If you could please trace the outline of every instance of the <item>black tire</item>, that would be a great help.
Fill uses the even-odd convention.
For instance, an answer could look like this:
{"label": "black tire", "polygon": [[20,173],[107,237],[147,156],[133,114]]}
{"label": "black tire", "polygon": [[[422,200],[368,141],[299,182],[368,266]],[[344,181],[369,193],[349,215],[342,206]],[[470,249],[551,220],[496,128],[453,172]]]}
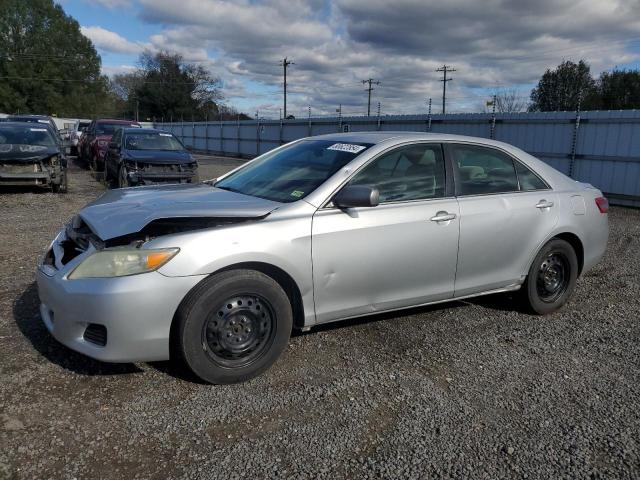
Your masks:
{"label": "black tire", "polygon": [[172,355],[180,357],[191,371],[203,381],[214,384],[229,384],[243,382],[255,377],[267,370],[279,357],[286,348],[290,337],[293,321],[292,307],[286,294],[277,282],[265,274],[252,270],[232,270],[211,276],[194,288],[182,303],[177,313],[172,335],[173,347]]}
{"label": "black tire", "polygon": [[68,181],[67,172],[66,170],[61,173],[62,177],[62,181],[58,184],[54,184],[52,185],[52,189],[54,193],[67,193],[68,189]]}
{"label": "black tire", "polygon": [[545,244],[535,258],[530,268],[525,282],[521,290],[525,306],[533,313],[544,315],[560,309],[566,302],[574,290],[578,274],[578,262],[576,254],[572,246],[566,241],[559,239],[553,239]]}
{"label": "black tire", "polygon": [[95,172],[93,173],[97,172],[97,159],[95,155],[91,155],[88,164],[89,162],[89,167],[90,171]]}
{"label": "black tire", "polygon": [[118,188],[126,188],[131,186],[131,184],[128,177],[125,165],[122,163],[119,168],[118,171],[118,175],[117,182]]}

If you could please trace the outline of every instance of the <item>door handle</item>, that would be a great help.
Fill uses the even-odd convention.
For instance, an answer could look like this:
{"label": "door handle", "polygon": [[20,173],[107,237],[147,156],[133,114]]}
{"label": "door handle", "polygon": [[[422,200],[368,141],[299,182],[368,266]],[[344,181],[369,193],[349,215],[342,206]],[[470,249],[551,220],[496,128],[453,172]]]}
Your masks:
{"label": "door handle", "polygon": [[456,214],[449,214],[448,212],[444,211],[440,211],[436,213],[436,215],[430,218],[431,221],[438,222],[448,221],[452,220],[456,218]]}
{"label": "door handle", "polygon": [[553,202],[549,202],[543,199],[544,200],[540,200],[536,205],[536,208],[541,209],[553,207],[554,203]]}

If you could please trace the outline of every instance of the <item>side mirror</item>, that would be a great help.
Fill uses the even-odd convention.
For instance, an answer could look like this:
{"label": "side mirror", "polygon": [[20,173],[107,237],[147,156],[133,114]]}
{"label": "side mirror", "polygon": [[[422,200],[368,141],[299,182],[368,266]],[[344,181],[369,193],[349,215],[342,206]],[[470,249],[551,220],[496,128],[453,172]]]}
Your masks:
{"label": "side mirror", "polygon": [[110,150],[111,149],[118,149],[119,147],[118,143],[114,142],[109,142],[108,146]]}
{"label": "side mirror", "polygon": [[340,190],[333,198],[333,202],[337,207],[342,208],[367,207],[376,207],[379,203],[379,193],[378,189],[365,186],[353,185],[351,186],[347,186]]}

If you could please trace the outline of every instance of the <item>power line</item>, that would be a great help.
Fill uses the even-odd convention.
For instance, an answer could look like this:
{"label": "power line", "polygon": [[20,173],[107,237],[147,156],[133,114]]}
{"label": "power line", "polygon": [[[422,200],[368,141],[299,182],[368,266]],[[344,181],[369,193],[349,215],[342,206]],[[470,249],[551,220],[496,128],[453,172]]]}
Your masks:
{"label": "power line", "polygon": [[447,78],[447,72],[455,72],[456,70],[445,64],[440,68],[437,69],[436,72],[443,72],[443,79],[439,80],[444,83],[443,84],[442,107],[442,114],[445,114],[446,94],[446,88],[447,82],[452,80],[452,78]]}
{"label": "power line", "polygon": [[284,117],[286,120],[287,114],[287,67],[290,65],[295,64],[294,62],[290,61],[285,57],[280,64],[283,68],[284,81],[283,84],[283,105]]}
{"label": "power line", "polygon": [[367,116],[370,116],[371,97],[371,93],[374,89],[373,85],[380,85],[381,82],[375,80],[371,78],[367,79],[360,82],[364,85],[364,84],[368,84],[368,86],[366,90],[368,93]]}

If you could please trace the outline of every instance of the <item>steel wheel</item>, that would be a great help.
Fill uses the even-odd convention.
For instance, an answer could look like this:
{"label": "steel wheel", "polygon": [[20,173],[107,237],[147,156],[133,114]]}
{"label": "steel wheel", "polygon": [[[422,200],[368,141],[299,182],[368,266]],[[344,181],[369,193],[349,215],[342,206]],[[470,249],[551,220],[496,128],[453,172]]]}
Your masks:
{"label": "steel wheel", "polygon": [[540,299],[545,302],[550,303],[555,301],[565,292],[568,285],[568,279],[569,263],[567,258],[561,252],[551,252],[544,260],[540,266],[536,280],[536,288]]}
{"label": "steel wheel", "polygon": [[236,383],[248,380],[267,370],[286,349],[293,324],[293,312],[290,300],[280,284],[262,272],[245,269],[237,269],[217,273],[200,282],[185,298],[177,312],[172,335],[172,358],[181,358],[195,375],[206,382],[218,384]]}
{"label": "steel wheel", "polygon": [[574,289],[579,271],[578,260],[574,249],[566,240],[555,238],[542,247],[531,264],[526,280],[521,291],[523,301],[528,310],[538,314],[548,314],[558,309],[564,305]]}
{"label": "steel wheel", "polygon": [[261,356],[264,351],[268,349],[273,339],[274,329],[274,317],[273,308],[269,302],[262,297],[244,295],[230,298],[221,303],[219,307],[215,309],[203,326],[202,337],[202,347],[212,361],[222,366],[231,368],[245,366]]}
{"label": "steel wheel", "polygon": [[126,168],[122,164],[119,169],[118,180],[118,187],[121,188],[126,188],[130,186],[130,182],[127,173]]}

